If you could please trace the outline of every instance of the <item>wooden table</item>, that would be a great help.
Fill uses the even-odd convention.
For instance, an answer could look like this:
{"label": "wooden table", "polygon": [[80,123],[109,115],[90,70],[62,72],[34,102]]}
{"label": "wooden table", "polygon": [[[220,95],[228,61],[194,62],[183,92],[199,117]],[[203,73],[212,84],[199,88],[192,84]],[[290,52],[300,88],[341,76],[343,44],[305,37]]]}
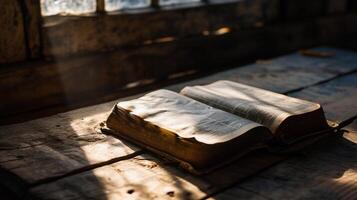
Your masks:
{"label": "wooden table", "polygon": [[[0,127],[0,183],[12,190],[2,190],[7,193],[14,193],[22,198],[58,199],[229,199],[357,199],[357,123],[355,122],[348,127],[346,133],[341,137],[335,137],[318,143],[300,153],[282,160],[278,155],[274,163],[265,163],[263,157],[258,165],[270,167],[249,177],[241,170],[239,163],[208,176],[194,176],[178,168],[175,163],[170,162],[123,140],[101,133],[100,129],[110,110],[117,101],[105,103],[18,124],[9,125]],[[257,63],[237,68],[185,83],[169,86],[168,89],[178,91],[187,85],[206,84],[217,80],[226,79],[317,102],[322,105],[328,119],[339,122],[357,115],[357,53],[324,47],[320,47],[319,50],[335,52],[335,56],[327,58],[307,57],[296,53],[271,60],[258,61]]]}

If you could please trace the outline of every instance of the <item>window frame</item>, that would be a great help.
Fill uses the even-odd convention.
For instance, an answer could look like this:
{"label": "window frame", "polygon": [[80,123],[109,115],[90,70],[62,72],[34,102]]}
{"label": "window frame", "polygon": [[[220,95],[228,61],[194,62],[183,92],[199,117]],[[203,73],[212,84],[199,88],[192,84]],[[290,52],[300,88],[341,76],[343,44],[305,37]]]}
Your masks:
{"label": "window frame", "polygon": [[237,0],[218,0],[214,1],[204,0],[199,0],[192,2],[178,3],[163,5],[160,4],[160,0],[151,0],[149,6],[140,8],[128,8],[120,9],[109,11],[106,10],[105,5],[105,0],[94,0],[96,3],[96,8],[95,12],[81,13],[77,14],[65,13],[60,13],[52,15],[42,15],[42,17],[61,16],[89,16],[98,13],[102,14],[106,14],[117,13],[115,14],[130,12],[130,13],[134,12],[135,13],[149,10],[162,9],[166,9],[166,8],[170,9],[185,8],[193,6],[193,7],[198,6],[202,6],[203,4],[210,3],[216,4],[217,3],[224,3],[234,1],[239,1]]}
{"label": "window frame", "polygon": [[[226,27],[233,31],[243,28],[252,28],[263,25],[267,19],[266,13],[263,10],[275,5],[279,0],[272,0],[268,6],[265,0],[225,0],[223,1],[205,1],[189,4],[180,4],[161,7],[151,7],[143,9],[132,9],[109,12],[97,12],[89,15],[69,16],[56,15],[43,17],[42,29],[43,35],[43,52],[46,57],[64,57],[89,53],[97,51],[104,52],[134,46],[156,43],[160,43],[162,38],[172,38],[176,40],[183,38],[199,36],[206,36],[215,33],[219,28]],[[83,40],[86,38],[92,38],[90,42]],[[274,18],[275,12],[267,17]],[[67,38],[63,41],[59,38]],[[128,35],[124,34],[128,31]]]}

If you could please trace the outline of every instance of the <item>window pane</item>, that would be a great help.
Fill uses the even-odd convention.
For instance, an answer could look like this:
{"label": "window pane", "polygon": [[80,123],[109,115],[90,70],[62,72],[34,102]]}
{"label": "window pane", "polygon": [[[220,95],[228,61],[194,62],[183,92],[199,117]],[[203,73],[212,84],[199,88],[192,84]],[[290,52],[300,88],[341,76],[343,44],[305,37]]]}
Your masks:
{"label": "window pane", "polygon": [[141,8],[148,7],[150,6],[151,0],[105,0],[105,7],[106,11],[111,11],[125,9]]}
{"label": "window pane", "polygon": [[46,16],[60,14],[72,14],[76,15],[81,14],[95,12],[96,10],[96,0],[41,0],[41,9],[42,15]]}
{"label": "window pane", "polygon": [[202,0],[160,0],[159,3],[161,5],[171,5],[175,4],[190,3],[195,2],[199,2]]}

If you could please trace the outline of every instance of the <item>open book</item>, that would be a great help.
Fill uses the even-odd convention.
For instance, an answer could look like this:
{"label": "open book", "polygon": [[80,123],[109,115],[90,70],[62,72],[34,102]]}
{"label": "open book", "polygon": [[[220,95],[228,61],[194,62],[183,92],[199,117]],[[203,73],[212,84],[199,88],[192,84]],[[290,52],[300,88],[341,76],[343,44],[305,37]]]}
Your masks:
{"label": "open book", "polygon": [[187,169],[201,169],[210,168],[220,163],[224,163],[237,158],[253,150],[271,144],[272,139],[277,143],[289,145],[299,140],[329,127],[327,123],[321,106],[317,104],[230,81],[219,81],[209,85],[201,86],[186,87],[179,94],[168,90],[158,90],[147,94],[137,99],[121,102],[114,106],[113,110],[106,122],[108,128],[112,133],[130,140],[144,147],[184,163]]}

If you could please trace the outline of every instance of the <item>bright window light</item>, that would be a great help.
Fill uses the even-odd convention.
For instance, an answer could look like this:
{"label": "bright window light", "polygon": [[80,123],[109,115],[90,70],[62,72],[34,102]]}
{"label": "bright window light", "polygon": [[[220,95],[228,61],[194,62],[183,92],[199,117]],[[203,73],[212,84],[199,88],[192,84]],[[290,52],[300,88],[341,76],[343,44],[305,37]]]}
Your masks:
{"label": "bright window light", "polygon": [[43,16],[57,15],[58,14],[65,15],[69,14],[73,15],[77,15],[89,13],[92,13],[96,11],[96,0],[41,0],[41,12]]}
{"label": "bright window light", "polygon": [[105,10],[108,11],[113,11],[118,10],[129,9],[142,8],[149,7],[151,3],[151,0],[105,0]]}

